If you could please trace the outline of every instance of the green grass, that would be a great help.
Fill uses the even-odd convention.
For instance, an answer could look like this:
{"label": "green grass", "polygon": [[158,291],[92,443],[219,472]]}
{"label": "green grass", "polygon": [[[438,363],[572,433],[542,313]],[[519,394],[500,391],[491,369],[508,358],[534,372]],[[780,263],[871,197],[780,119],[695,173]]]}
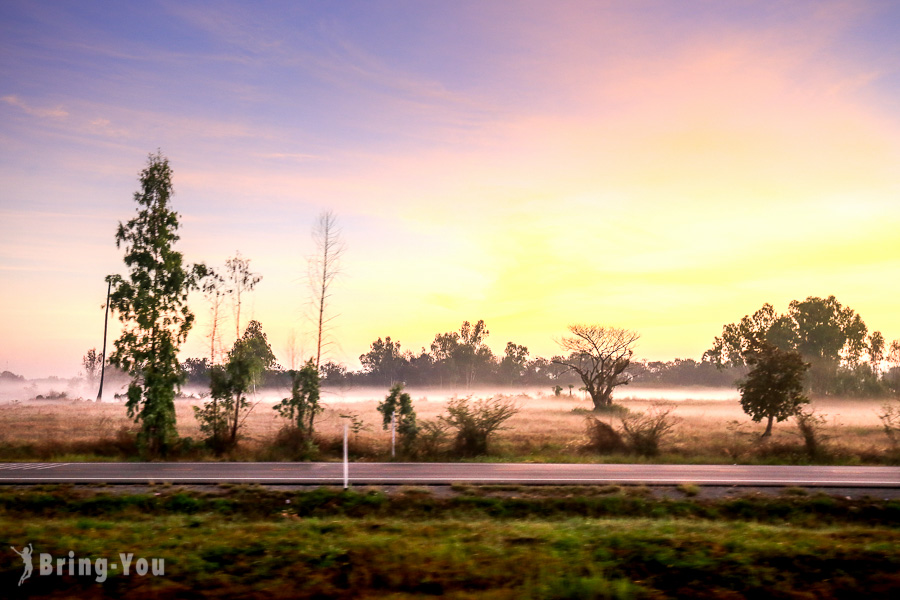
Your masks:
{"label": "green grass", "polygon": [[716,501],[694,499],[656,500],[640,487],[475,485],[458,484],[450,494],[414,487],[399,488],[389,493],[377,488],[345,491],[333,487],[290,492],[253,485],[219,486],[211,493],[158,485],[141,495],[63,485],[0,490],[0,535],[8,547],[33,543],[36,552],[63,558],[70,549],[80,557],[115,557],[121,552],[165,560],[165,577],[112,576],[102,584],[80,577],[33,577],[21,589],[16,586],[22,563],[9,551],[8,560],[0,562],[0,589],[30,597],[156,597],[279,598],[283,597],[408,598],[442,594],[452,598],[831,597],[888,597],[900,589],[900,501],[852,500],[821,495],[750,496]]}
{"label": "green grass", "polygon": [[[200,597],[236,598],[325,597],[352,598],[380,597],[409,598],[442,594],[459,598],[477,598],[804,597],[886,597],[900,589],[899,529],[845,524],[811,528],[793,525],[664,518],[487,519],[471,513],[463,517],[421,518],[324,516],[301,518],[287,511],[269,518],[226,518],[216,513],[131,514],[126,518],[110,516],[33,519],[0,518],[3,539],[18,547],[30,541],[37,551],[60,557],[73,549],[80,557],[116,557],[121,550],[165,560],[165,577],[111,575],[102,585],[80,577],[33,577],[24,587],[30,597]],[[17,558],[0,564],[0,587],[14,591],[22,568]]]}

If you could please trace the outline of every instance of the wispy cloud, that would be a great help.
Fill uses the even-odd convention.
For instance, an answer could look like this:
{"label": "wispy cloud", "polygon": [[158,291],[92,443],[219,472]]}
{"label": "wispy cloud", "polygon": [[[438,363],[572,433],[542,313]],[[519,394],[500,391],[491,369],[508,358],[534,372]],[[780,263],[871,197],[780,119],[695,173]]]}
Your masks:
{"label": "wispy cloud", "polygon": [[64,119],[70,114],[60,106],[52,108],[38,107],[30,105],[16,95],[6,95],[0,99],[8,104],[16,107],[22,110],[29,115],[42,118]]}

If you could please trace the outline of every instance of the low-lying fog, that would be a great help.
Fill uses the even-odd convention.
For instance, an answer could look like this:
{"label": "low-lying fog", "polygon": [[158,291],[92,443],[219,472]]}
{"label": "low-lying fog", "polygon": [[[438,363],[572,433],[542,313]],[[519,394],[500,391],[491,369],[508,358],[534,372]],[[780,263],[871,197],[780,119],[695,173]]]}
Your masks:
{"label": "low-lying fog", "polygon": [[[72,379],[48,378],[0,383],[0,403],[15,401],[46,400],[96,400],[99,385],[80,378]],[[657,388],[652,387],[624,386],[617,389],[613,397],[618,400],[658,400],[667,401],[706,400],[738,401],[739,395],[735,388],[697,387]],[[403,389],[414,399],[442,402],[451,398],[471,396],[475,398],[491,397],[497,395],[525,395],[535,398],[553,398],[554,394],[551,388],[538,386],[512,387],[492,386],[467,388],[413,387]],[[333,401],[343,403],[363,402],[383,399],[388,392],[387,387],[367,386],[324,386],[322,392],[322,402]],[[280,388],[264,388],[257,390],[253,396],[255,400],[266,402],[277,402],[291,393],[287,386]],[[119,402],[115,395],[124,394],[128,383],[118,381],[104,383],[103,402]],[[208,389],[197,386],[184,386],[181,394],[190,398],[199,399],[208,395]],[[584,391],[565,389],[560,394],[560,399],[590,400]]]}

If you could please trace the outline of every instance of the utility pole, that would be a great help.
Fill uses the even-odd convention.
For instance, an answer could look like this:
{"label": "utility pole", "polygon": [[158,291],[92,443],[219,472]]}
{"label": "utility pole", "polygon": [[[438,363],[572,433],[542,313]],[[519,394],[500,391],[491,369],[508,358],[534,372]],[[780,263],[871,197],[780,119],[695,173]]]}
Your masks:
{"label": "utility pole", "polygon": [[108,320],[109,308],[109,303],[111,288],[111,280],[108,283],[108,289],[105,310],[104,332],[103,337],[103,348],[101,358],[101,376],[98,394],[96,401],[101,403],[105,370]]}

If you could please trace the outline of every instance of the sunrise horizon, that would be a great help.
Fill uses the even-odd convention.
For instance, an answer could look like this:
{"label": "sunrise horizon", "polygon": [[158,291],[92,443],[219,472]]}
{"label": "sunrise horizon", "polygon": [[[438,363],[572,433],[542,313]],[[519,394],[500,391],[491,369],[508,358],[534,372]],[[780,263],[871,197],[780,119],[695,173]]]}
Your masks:
{"label": "sunrise horizon", "polygon": [[[792,300],[833,296],[891,342],[900,338],[897,299],[900,295],[900,43],[889,25],[900,20],[899,7],[881,2],[715,3],[452,3],[272,3],[258,9],[241,3],[57,6],[10,1],[0,8],[0,160],[2,237],[0,241],[0,368],[31,378],[78,375],[85,351],[101,347],[107,275],[127,273],[115,229],[135,215],[139,173],[157,150],[170,161],[184,260],[217,268],[239,251],[263,279],[246,298],[246,318],[260,321],[279,363],[286,366],[291,335],[305,356],[314,345],[305,280],[308,258],[317,252],[310,233],[323,210],[334,211],[345,251],[330,302],[334,341],[326,357],[355,371],[374,340],[389,336],[410,351],[428,350],[435,334],[457,331],[463,321],[485,320],[495,356],[511,341],[546,359],[561,352],[557,342],[571,323],[595,323],[637,331],[636,360],[700,359],[725,326],[769,303],[781,314]],[[208,357],[209,313],[200,293],[189,301],[197,319],[180,357]],[[117,318],[110,316],[109,344],[118,333]]]}

